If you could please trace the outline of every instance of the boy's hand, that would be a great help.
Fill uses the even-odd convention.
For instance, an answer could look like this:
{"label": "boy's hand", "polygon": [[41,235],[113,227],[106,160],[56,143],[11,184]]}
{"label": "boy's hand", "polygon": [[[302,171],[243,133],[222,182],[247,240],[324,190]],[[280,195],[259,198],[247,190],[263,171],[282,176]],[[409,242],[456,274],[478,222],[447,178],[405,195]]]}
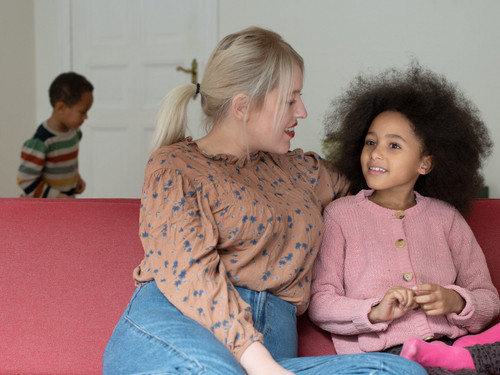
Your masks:
{"label": "boy's hand", "polygon": [[79,194],[83,193],[86,187],[86,184],[84,180],[80,177],[76,187],[75,190],[75,194]]}
{"label": "boy's hand", "polygon": [[378,305],[374,306],[368,315],[368,318],[371,323],[376,323],[383,322],[399,318],[409,311],[419,306],[415,301],[415,294],[413,290],[407,288],[396,286],[388,290]]}
{"label": "boy's hand", "polygon": [[450,313],[454,313],[459,314],[465,306],[465,300],[455,291],[451,289],[448,289],[436,284],[421,284],[412,288],[415,292],[415,300],[425,313],[430,316],[441,315],[446,315]]}

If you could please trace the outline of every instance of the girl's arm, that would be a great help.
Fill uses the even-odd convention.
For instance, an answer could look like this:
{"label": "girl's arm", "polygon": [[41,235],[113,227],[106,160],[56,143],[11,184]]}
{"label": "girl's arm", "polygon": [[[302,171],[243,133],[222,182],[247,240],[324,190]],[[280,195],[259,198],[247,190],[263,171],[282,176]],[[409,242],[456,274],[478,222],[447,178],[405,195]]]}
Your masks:
{"label": "girl's arm", "polygon": [[455,313],[451,313],[447,315],[448,322],[461,327],[465,327],[469,332],[474,333],[480,331],[492,320],[497,316],[500,310],[500,301],[498,293],[492,282],[485,257],[470,228],[463,217],[456,211],[450,231],[448,240],[453,257],[453,261],[457,272],[457,276],[455,285],[442,285],[448,289],[453,290],[459,294],[465,302],[465,306],[459,314]]}
{"label": "girl's arm", "polygon": [[[320,250],[313,267],[311,290],[311,299],[309,309],[309,315],[312,321],[323,329],[332,333],[344,335],[358,335],[364,333],[386,331],[390,321],[372,323],[368,317],[372,309],[381,302],[382,298],[356,299],[346,297],[344,287],[344,278],[345,258],[344,254],[345,242],[343,230],[334,218],[342,213],[334,211],[331,204],[324,212],[324,232]],[[385,290],[380,294],[384,295]]]}

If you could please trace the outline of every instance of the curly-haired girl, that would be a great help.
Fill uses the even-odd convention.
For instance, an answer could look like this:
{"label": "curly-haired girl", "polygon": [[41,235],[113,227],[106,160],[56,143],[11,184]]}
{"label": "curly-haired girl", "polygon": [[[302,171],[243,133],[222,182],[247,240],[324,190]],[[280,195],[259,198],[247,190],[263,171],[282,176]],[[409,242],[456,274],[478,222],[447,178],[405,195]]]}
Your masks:
{"label": "curly-haired girl", "polygon": [[[324,213],[325,229],[321,249],[313,270],[312,297],[309,312],[311,320],[330,333],[338,354],[380,351],[400,352],[402,344],[409,340],[402,354],[429,367],[441,367],[452,371],[459,368],[476,368],[470,352],[462,347],[427,344],[422,340],[440,342],[480,331],[499,314],[500,304],[498,293],[492,283],[484,255],[462,215],[468,212],[473,199],[483,184],[480,168],[484,159],[491,153],[492,145],[487,129],[476,108],[454,84],[414,62],[407,70],[392,69],[375,76],[359,76],[335,105],[327,120],[326,141],[335,147],[327,156],[351,182],[350,191],[353,195],[339,199],[329,204]],[[467,344],[494,342],[500,340],[500,328],[496,327],[478,336],[469,336]],[[438,348],[442,350],[439,355],[432,355]],[[443,355],[444,350],[455,355]],[[478,358],[476,367],[482,366]]]}

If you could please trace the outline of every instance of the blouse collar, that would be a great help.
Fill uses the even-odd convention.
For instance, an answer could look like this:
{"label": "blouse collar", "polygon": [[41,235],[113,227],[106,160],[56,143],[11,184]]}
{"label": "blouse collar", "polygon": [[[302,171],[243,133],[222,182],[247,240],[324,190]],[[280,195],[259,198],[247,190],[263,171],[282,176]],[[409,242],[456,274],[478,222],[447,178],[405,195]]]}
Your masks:
{"label": "blouse collar", "polygon": [[256,163],[262,157],[264,153],[263,151],[259,151],[255,153],[245,155],[241,157],[238,157],[234,155],[221,153],[213,155],[208,154],[202,151],[198,146],[191,136],[189,136],[182,140],[186,145],[188,147],[195,150],[206,158],[215,161],[222,162],[228,164],[233,164],[239,167],[243,167],[247,165],[252,165]]}

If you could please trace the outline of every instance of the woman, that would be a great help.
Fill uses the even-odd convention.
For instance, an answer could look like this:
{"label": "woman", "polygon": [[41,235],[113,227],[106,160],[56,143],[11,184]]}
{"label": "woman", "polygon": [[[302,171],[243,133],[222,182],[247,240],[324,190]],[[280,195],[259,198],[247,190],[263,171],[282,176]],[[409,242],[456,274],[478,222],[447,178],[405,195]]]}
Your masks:
{"label": "woman", "polygon": [[[308,114],[301,99],[303,60],[278,34],[259,28],[250,28],[226,37],[218,45],[208,61],[202,84],[181,86],[167,95],[161,108],[153,143],[153,152],[146,168],[142,197],[140,228],[145,257],[134,273],[138,288],[115,330],[104,355],[104,373],[125,373],[308,374],[368,372],[417,374],[426,372],[413,362],[387,354],[297,358],[296,314],[304,313],[308,305],[311,268],[321,239],[323,209],[331,200],[347,191],[347,182],[315,154],[297,150],[288,152],[297,122]],[[206,136],[196,141],[185,137],[187,103],[196,94],[200,95],[209,130]]]}

